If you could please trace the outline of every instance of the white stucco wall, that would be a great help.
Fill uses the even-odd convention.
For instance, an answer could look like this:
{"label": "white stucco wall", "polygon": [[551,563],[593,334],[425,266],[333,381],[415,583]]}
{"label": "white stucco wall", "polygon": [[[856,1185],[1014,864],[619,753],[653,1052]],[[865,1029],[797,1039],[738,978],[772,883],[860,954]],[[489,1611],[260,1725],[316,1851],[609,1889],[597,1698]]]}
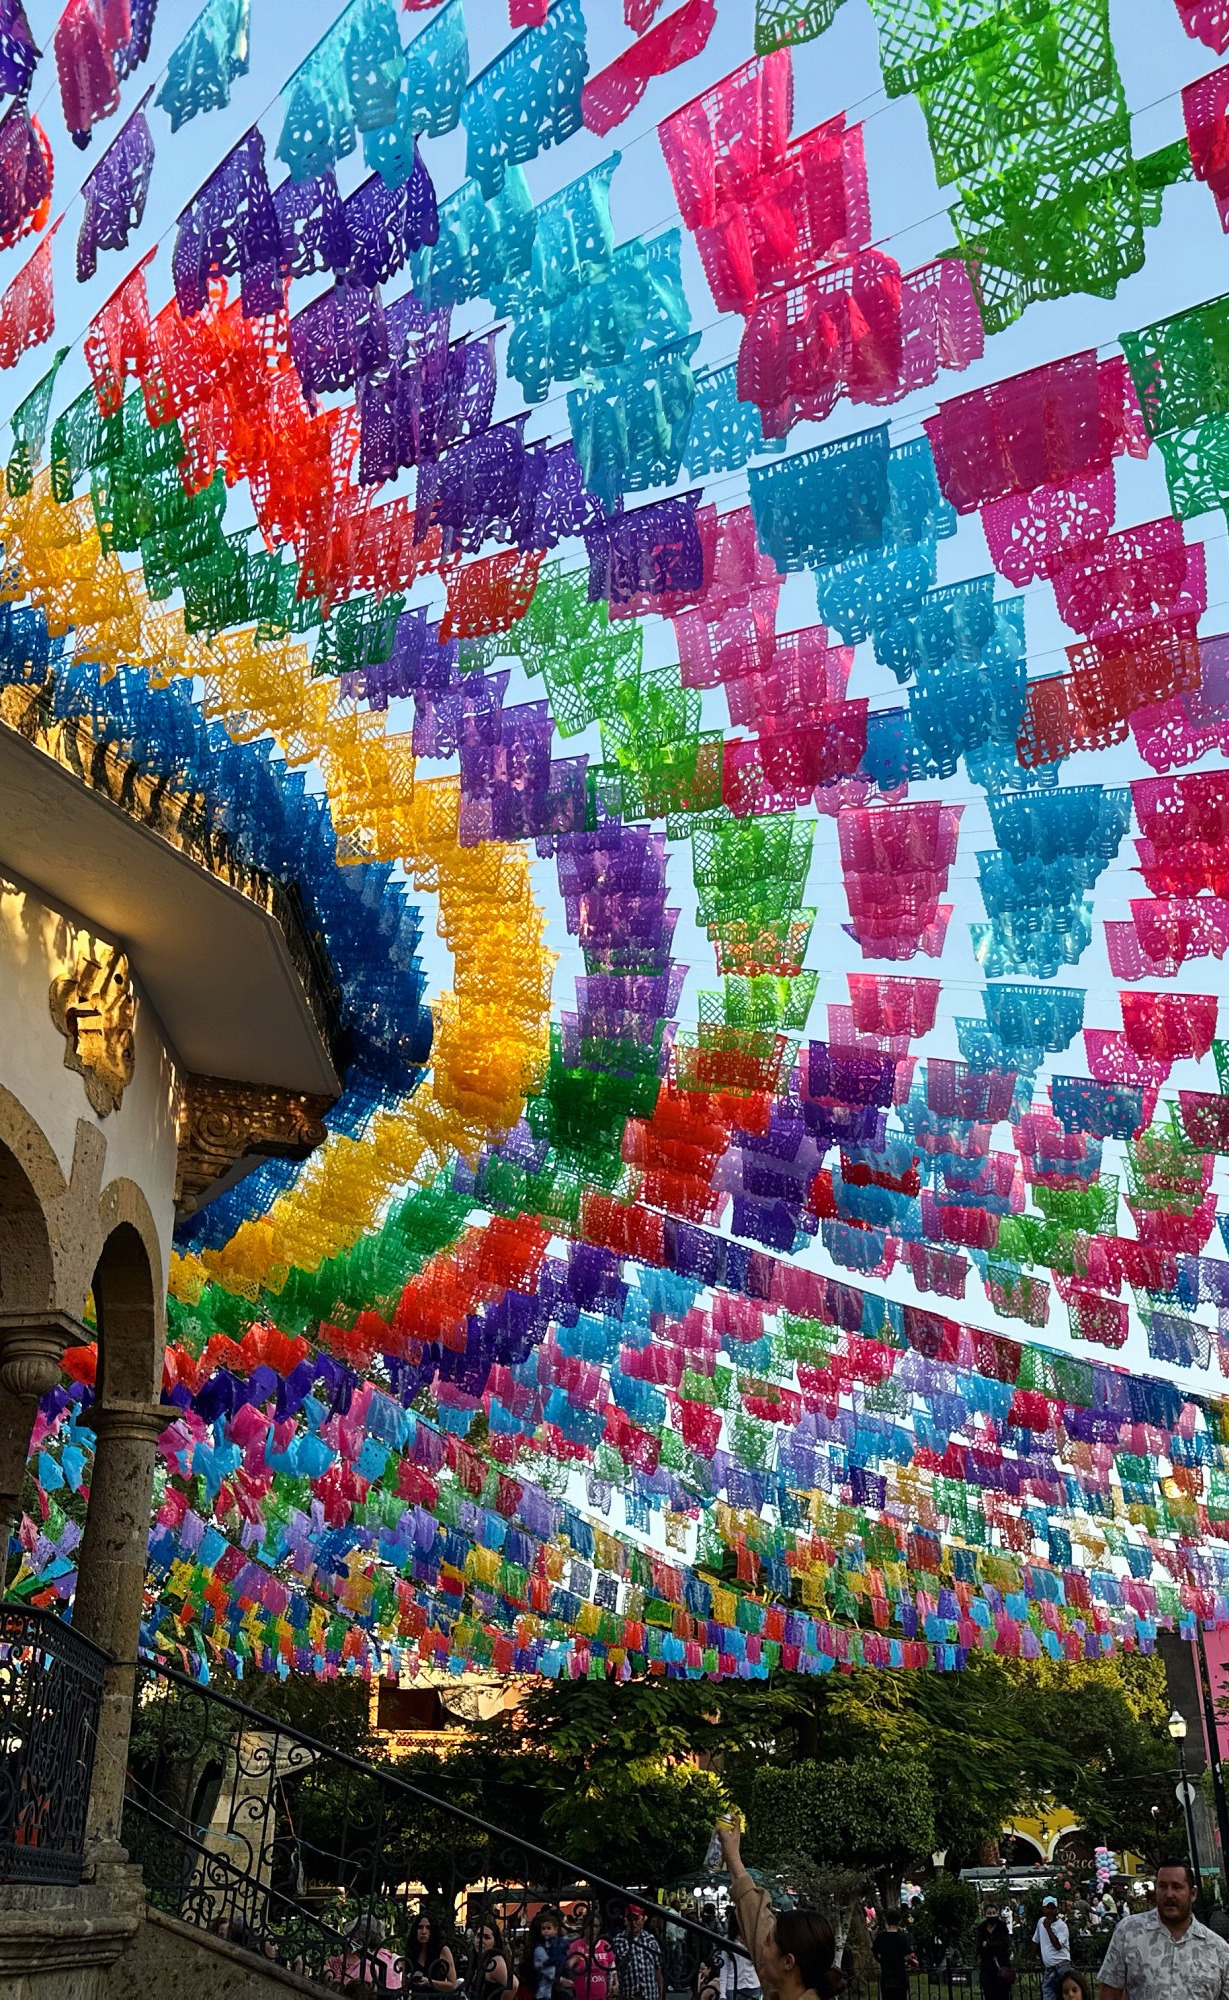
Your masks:
{"label": "white stucco wall", "polygon": [[103,1183],[121,1176],[131,1180],[144,1192],[157,1225],[166,1270],[170,1252],[176,1155],[173,1064],[159,1020],[138,987],[135,1072],[118,1110],[100,1118],[90,1105],[81,1075],[64,1064],[65,1042],[53,1023],[49,1006],[50,982],[67,968],[73,928],[99,932],[49,907],[34,891],[0,873],[0,1082],[17,1097],[45,1134],[67,1178],[70,1171],[79,1119],[95,1125],[107,1143]]}

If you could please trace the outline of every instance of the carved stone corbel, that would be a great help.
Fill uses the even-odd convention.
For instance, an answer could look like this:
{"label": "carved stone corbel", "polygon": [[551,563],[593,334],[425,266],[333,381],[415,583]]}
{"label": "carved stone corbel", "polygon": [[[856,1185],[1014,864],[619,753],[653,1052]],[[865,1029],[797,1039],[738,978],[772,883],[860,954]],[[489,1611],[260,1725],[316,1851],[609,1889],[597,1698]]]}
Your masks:
{"label": "carved stone corbel", "polygon": [[267,1158],[304,1159],[327,1137],[322,1117],[335,1100],[332,1096],[293,1092],[279,1087],[243,1084],[223,1079],[188,1074],[181,1079],[178,1127],[178,1156],[175,1201],[179,1215],[190,1215]]}
{"label": "carved stone corbel", "polygon": [[100,1118],[118,1110],[134,1074],[136,1006],[128,957],[122,949],[83,930],[73,930],[70,965],[50,982],[49,1003],[53,1023],[66,1042],[64,1065],[81,1074],[89,1104]]}
{"label": "carved stone corbel", "polygon": [[0,1388],[16,1396],[40,1398],[56,1386],[60,1379],[62,1355],[67,1347],[92,1343],[93,1332],[70,1314],[58,1310],[21,1308],[0,1310]]}

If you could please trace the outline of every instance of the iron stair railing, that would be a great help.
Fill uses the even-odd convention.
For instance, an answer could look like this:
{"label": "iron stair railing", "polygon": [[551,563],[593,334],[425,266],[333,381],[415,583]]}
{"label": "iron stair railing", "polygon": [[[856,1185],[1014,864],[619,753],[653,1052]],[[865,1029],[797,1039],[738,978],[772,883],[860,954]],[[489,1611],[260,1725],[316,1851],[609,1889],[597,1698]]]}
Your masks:
{"label": "iron stair railing", "polygon": [[[470,2000],[501,2000],[488,1983],[474,1940],[480,1923],[494,1921],[505,1941],[510,1985],[515,1986],[534,1917],[546,1907],[563,1913],[569,1953],[589,1975],[602,1965],[596,1946],[620,1932],[628,1903],[641,1902],[659,1941],[667,1991],[693,1990],[700,1965],[740,1947],[685,1913],[659,1908],[649,1895],[613,1882],[423,1789],[390,1769],[363,1761],[186,1676],[159,1660],[147,1661],[139,1671],[124,1819],[124,1844],[143,1869],[147,1896],[155,1906],[190,1923],[223,1933],[319,1981],[379,1988],[390,1956],[404,1956],[412,1926],[424,1911],[435,1919]],[[347,1948],[356,1918],[375,1918],[383,1931],[382,1946],[369,1933]],[[644,1891],[654,1880],[653,1855],[645,1854]]]}
{"label": "iron stair railing", "polygon": [[0,1883],[76,1885],[82,1876],[88,1808],[107,1655],[51,1612],[10,1601],[0,1602]]}

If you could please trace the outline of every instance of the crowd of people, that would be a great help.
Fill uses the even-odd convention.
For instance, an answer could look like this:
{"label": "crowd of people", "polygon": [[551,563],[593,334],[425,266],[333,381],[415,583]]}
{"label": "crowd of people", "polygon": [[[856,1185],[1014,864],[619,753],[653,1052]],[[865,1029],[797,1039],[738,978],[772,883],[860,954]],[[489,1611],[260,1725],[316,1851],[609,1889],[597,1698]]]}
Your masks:
{"label": "crowd of people", "polygon": [[[450,1945],[427,1910],[416,1915],[400,1950],[377,1915],[359,1912],[323,1968],[326,1980],[344,1995],[371,2000],[373,1995],[451,1995],[457,2000],[667,2000],[667,1995],[689,1990],[695,2000],[759,2000],[767,1992],[776,2000],[832,2000],[842,1987],[832,1926],[820,1914],[803,1910],[774,1911],[768,1892],[757,1885],[742,1864],[737,1829],[722,1833],[731,1896],[727,1945],[710,1942],[680,1985],[684,1926],[672,1919],[676,1912],[631,1900],[612,1913],[583,1903],[539,1906],[526,1926],[507,1936],[493,1915],[482,1915]],[[232,1944],[265,1955],[268,1943],[242,1918],[232,1917],[217,1926]],[[710,1934],[720,1923],[714,1906],[700,1913]],[[663,1923],[655,1930],[649,1923],[650,1907]]]}
{"label": "crowd of people", "polygon": [[[425,1909],[414,1918],[401,1949],[377,1914],[358,1913],[323,1968],[325,1979],[343,1994],[369,2000],[376,1994],[451,1995],[457,2000],[666,2000],[666,1958],[657,1935],[647,1926],[648,1908],[631,1900],[604,1933],[595,1912],[577,1905],[566,1909],[541,1905],[525,1928],[507,1938],[494,1916],[483,1916],[457,1937],[456,1950],[444,1937],[436,1920]],[[230,1943],[259,1956],[281,1957],[274,1939],[240,1915],[220,1916],[212,1927]],[[751,2000],[745,1983],[731,1984],[728,1965],[701,1969],[705,2000],[728,2000],[736,1989],[744,2000]],[[291,1956],[291,1970],[307,1971],[306,1963]]]}
{"label": "crowd of people", "polygon": [[[631,1901],[603,1935],[593,1912],[541,1906],[528,1924],[507,1939],[494,1917],[484,1917],[458,1935],[455,1948],[446,1941],[436,1920],[425,1910],[414,1918],[401,1948],[380,1916],[360,1911],[352,1920],[323,1968],[325,1978],[346,1995],[404,1994],[456,1996],[456,2000],[665,2000],[667,1959],[656,1934],[647,1927],[647,1908]],[[258,1956],[287,1960],[293,1971],[309,1971],[305,1955],[284,1949],[288,1940],[263,1929],[242,1915],[221,1913],[209,1927],[228,1942]],[[711,1991],[723,2000],[734,1990],[723,1967]]]}
{"label": "crowd of people", "polygon": [[[1113,1925],[1095,1977],[1096,2000],[1229,2000],[1229,1920],[1222,1911],[1210,1912],[1207,1924],[1195,1915],[1198,1884],[1194,1870],[1184,1860],[1163,1862],[1156,1870],[1152,1908],[1132,1913],[1124,1902],[1115,1907],[1112,1897],[1097,1900],[1093,1930]],[[1054,1895],[1046,1895],[1028,1945],[1040,1963],[1042,2000],[1091,2000],[1087,1976],[1073,1964],[1071,1926]],[[1011,2000],[1016,1978],[1013,1935],[1005,1914],[992,1906],[984,1915],[976,1933],[976,1953],[982,2000]],[[903,1989],[882,1982],[884,2000],[903,2000]]]}
{"label": "crowd of people", "polygon": [[1198,1892],[1195,1874],[1185,1861],[1160,1864],[1148,1908],[1106,1889],[1090,1898],[1074,1897],[1066,1910],[1052,1893],[1045,1896],[1035,1920],[1027,1918],[1024,1902],[988,1902],[973,1937],[973,1968],[967,1966],[968,1951],[940,1944],[923,1953],[916,1950],[910,1929],[911,1909],[892,1909],[877,1917],[868,1911],[879,2000],[933,2000],[936,1977],[949,1994],[973,1972],[982,2000],[1021,2000],[1021,1989],[1040,2000],[1229,2000],[1229,1913],[1219,1907],[1208,1910],[1206,1923],[1194,1914]]}
{"label": "crowd of people", "polygon": [[[845,1984],[832,1925],[815,1910],[774,1908],[770,1894],[744,1867],[737,1828],[722,1826],[719,1833],[729,1885],[728,1946],[709,1942],[684,1982],[680,1977],[684,1929],[673,1910],[630,1900],[614,1913],[583,1903],[538,1906],[528,1924],[506,1935],[493,1913],[482,1913],[450,1944],[426,1909],[415,1917],[400,1949],[375,1914],[359,1913],[324,1968],[326,1980],[344,1995],[454,1996],[454,2000],[664,2000],[685,1990],[700,2000],[833,2000]],[[1064,1911],[1050,1893],[1030,1929],[1021,1905],[988,1903],[977,1926],[972,1947],[981,2000],[1019,2000],[1021,1965],[1036,1964],[1042,2000],[1229,2000],[1229,1917],[1217,1910],[1204,1922],[1195,1913],[1197,1883],[1193,1870],[1184,1861],[1162,1863],[1156,1871],[1152,1908],[1135,1912],[1108,1893]],[[932,1972],[921,1964],[909,1929],[909,1910],[888,1909],[872,1925],[872,1945],[879,2000],[930,2000]],[[1073,1960],[1073,1928],[1084,1949],[1098,1929],[1105,1934],[1099,1969],[1092,1978]],[[260,1951],[262,1942],[234,1917],[225,1928],[232,1942]],[[709,1936],[720,1924],[715,1904],[700,1912]],[[650,1908],[663,1923],[658,1931],[649,1924]]]}

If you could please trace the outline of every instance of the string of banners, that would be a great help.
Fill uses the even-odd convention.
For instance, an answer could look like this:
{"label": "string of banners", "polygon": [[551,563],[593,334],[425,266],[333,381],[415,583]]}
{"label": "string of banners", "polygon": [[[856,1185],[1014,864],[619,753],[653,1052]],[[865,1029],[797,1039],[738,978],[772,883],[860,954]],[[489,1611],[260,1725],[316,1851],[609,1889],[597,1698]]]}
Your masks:
{"label": "string of banners", "polygon": [[[1046,0],[957,28],[921,0],[872,0],[887,129],[897,98],[917,98],[951,247],[908,269],[871,217],[879,138],[838,108],[799,131],[795,100],[841,0],[757,0],[746,59],[715,75],[719,0],[632,0],[598,31],[580,0],[512,0],[491,61],[475,69],[463,0],[352,0],[253,123],[250,0],[210,0],[176,45],[150,0],[69,0],[51,35],[67,160],[32,107],[43,61],[20,0],[2,0],[0,38],[0,370],[47,366],[15,406],[0,504],[0,715],[47,754],[124,773],[115,793],[164,835],[293,884],[332,968],[346,1055],[344,1089],[308,1162],[271,1161],[178,1226],[143,1641],[191,1668],[398,1674],[421,1662],[566,1676],[759,1676],[852,1664],[957,1671],[974,1651],[1081,1660],[1229,1618],[1229,1221],[1217,1201],[1229,1139],[1229,1025],[1218,1017],[1229,924],[1229,634],[1217,635],[1219,514],[1229,513],[1229,295],[994,380],[992,341],[1042,300],[1113,296],[1167,226],[1229,230],[1229,65],[1163,99],[1169,142],[1139,154],[1104,0]],[[96,1349],[83,1346],[38,1410],[17,1594],[69,1608],[92,1458]],[[159,154],[217,111],[226,152],[178,214],[158,216]],[[1175,0],[1168,59],[1196,70],[1229,48],[1222,0]],[[615,226],[647,147],[671,213],[636,235]],[[434,895],[452,983],[428,1001],[419,895]],[[1138,522],[1132,494],[1163,476],[1168,512]],[[85,331],[54,347],[66,280]],[[464,180],[441,184],[448,134],[464,134]],[[675,951],[682,910],[707,960],[693,969]]]}

